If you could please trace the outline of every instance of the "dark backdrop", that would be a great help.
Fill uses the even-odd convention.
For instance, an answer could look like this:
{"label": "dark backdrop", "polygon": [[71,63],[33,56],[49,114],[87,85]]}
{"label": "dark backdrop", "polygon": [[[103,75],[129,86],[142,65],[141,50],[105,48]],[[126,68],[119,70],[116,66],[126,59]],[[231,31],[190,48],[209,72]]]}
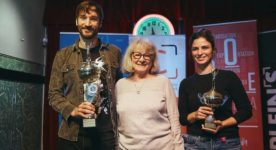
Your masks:
{"label": "dark backdrop", "polygon": [[[146,14],[155,13],[163,15],[169,19],[173,24],[177,34],[185,34],[188,40],[192,32],[192,26],[195,25],[226,22],[249,20],[257,20],[257,28],[258,32],[272,30],[276,30],[276,0],[211,0],[207,1],[203,0],[95,0],[103,6],[105,16],[101,32],[109,33],[131,33],[135,23],[137,21]],[[57,119],[57,113],[53,111],[53,109],[49,107],[47,98],[49,78],[52,62],[55,54],[59,46],[59,32],[66,31],[76,31],[75,24],[75,6],[83,0],[46,0],[45,12],[43,22],[44,26],[48,29],[48,48],[47,53],[46,76],[45,101],[44,110],[44,121],[43,146],[45,150],[55,150],[58,126]],[[189,51],[187,51],[187,75],[191,75],[194,71],[193,63],[190,57]]]}

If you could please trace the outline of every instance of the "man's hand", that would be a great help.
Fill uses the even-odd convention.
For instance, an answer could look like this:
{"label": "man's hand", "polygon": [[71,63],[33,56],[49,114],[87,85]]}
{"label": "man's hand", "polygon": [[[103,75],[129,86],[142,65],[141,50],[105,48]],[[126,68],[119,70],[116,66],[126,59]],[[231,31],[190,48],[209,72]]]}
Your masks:
{"label": "man's hand", "polygon": [[79,106],[75,107],[73,111],[71,112],[71,116],[75,117],[88,118],[92,115],[95,114],[95,106],[93,105],[89,102],[82,102]]}

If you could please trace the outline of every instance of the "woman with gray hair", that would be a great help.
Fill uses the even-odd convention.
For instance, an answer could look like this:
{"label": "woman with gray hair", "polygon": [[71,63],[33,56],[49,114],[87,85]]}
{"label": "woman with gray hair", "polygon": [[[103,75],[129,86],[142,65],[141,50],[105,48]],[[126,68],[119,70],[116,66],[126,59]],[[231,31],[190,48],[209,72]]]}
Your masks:
{"label": "woman with gray hair", "polygon": [[133,41],[129,46],[124,57],[122,67],[123,72],[130,75],[126,78],[120,79],[116,84],[117,111],[118,115],[119,148],[123,150],[132,149],[180,150],[184,150],[184,145],[181,136],[181,129],[179,121],[179,114],[177,104],[178,103],[173,88],[169,79],[158,74],[159,68],[157,56],[157,50],[154,44],[147,39],[140,38]]}

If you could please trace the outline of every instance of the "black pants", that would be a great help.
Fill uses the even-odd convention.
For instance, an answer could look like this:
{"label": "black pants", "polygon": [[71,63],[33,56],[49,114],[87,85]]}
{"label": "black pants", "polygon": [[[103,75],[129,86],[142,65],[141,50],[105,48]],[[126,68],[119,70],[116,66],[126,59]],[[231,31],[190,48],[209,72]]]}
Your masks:
{"label": "black pants", "polygon": [[115,150],[116,143],[115,140],[114,133],[112,129],[106,130],[100,130],[96,128],[90,128],[84,129],[86,128],[80,128],[80,131],[78,137],[78,141],[70,141],[60,138],[58,138],[57,150]]}

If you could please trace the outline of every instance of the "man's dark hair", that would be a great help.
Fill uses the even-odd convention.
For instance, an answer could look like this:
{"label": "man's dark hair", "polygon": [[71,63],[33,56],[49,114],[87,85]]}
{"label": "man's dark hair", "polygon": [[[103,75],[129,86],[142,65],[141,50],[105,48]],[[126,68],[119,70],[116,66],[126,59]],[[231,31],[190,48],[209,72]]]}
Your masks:
{"label": "man's dark hair", "polygon": [[199,38],[201,37],[205,38],[209,43],[210,41],[211,47],[212,45],[212,50],[216,51],[214,50],[216,50],[215,45],[215,41],[214,37],[211,32],[210,30],[206,29],[202,28],[204,29],[199,30],[199,31],[192,34],[189,41],[189,45],[192,50],[192,45],[194,40]]}
{"label": "man's dark hair", "polygon": [[102,5],[100,5],[96,2],[91,0],[87,0],[82,2],[77,6],[75,13],[75,16],[77,19],[81,11],[82,13],[83,11],[87,13],[90,11],[97,11],[95,12],[99,15],[100,19],[101,24],[102,23],[104,16],[103,10],[101,6]]}

